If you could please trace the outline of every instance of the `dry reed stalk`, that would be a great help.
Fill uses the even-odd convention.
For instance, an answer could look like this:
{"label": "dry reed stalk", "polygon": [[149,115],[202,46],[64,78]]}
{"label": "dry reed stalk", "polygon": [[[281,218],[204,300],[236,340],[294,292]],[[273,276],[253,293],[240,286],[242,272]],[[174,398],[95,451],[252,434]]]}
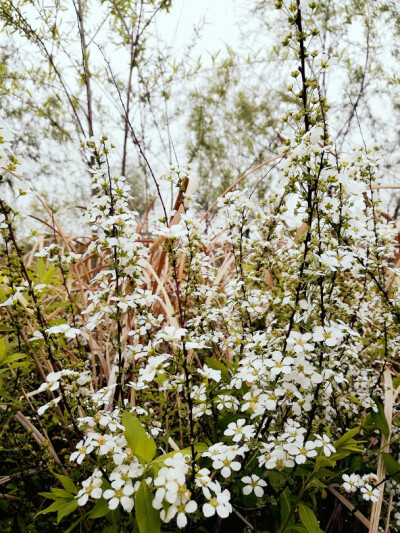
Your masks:
{"label": "dry reed stalk", "polygon": [[[153,263],[154,265],[154,270],[158,278],[161,278],[162,271],[168,269],[168,256],[165,248],[165,244],[167,241],[166,237],[161,236],[156,239],[150,248],[149,261]],[[187,205],[187,201],[185,200],[184,195],[187,190],[189,183],[189,179],[185,177],[178,194],[174,206],[175,215],[171,217],[168,226],[169,228],[179,223]],[[154,294],[156,288],[156,283],[154,281],[152,290]],[[157,262],[157,268],[155,265],[156,260]]]}
{"label": "dry reed stalk", "polygon": [[371,186],[371,189],[375,190],[386,189],[400,189],[400,185],[373,185],[375,186]]}
{"label": "dry reed stalk", "polygon": [[388,533],[389,532],[390,522],[390,518],[393,505],[393,495],[391,494],[389,498],[388,504],[387,515],[386,514],[385,528],[384,533]]}
{"label": "dry reed stalk", "polygon": [[356,510],[356,507],[344,496],[335,489],[341,485],[337,484],[332,484],[328,486],[328,490],[348,509],[352,512],[357,519],[365,526],[368,528],[370,527],[370,522],[360,511]]}
{"label": "dry reed stalk", "polygon": [[389,429],[389,433],[387,437],[382,434],[381,444],[381,448],[379,451],[377,475],[380,484],[379,489],[379,496],[377,501],[373,503],[371,513],[370,520],[369,533],[378,533],[380,519],[384,492],[386,471],[383,459],[382,452],[388,453],[390,440],[393,411],[394,398],[392,378],[390,369],[387,368],[383,374],[384,382],[384,412]]}
{"label": "dry reed stalk", "polygon": [[[235,259],[233,255],[229,255],[219,269],[217,274],[213,282],[213,286],[217,286],[222,285],[222,282],[224,278],[229,276],[233,269]],[[211,295],[206,299],[206,304],[209,304],[211,300]]]}
{"label": "dry reed stalk", "polygon": [[17,502],[21,502],[23,501],[21,497],[18,497],[10,494],[0,493],[0,499],[4,499]]}
{"label": "dry reed stalk", "polygon": [[54,458],[55,462],[60,465],[64,474],[68,476],[68,473],[63,466],[58,456],[49,439],[44,437],[28,418],[19,411],[15,414],[15,419],[27,430],[28,430],[36,442],[41,446],[47,441],[47,448],[48,450]]}
{"label": "dry reed stalk", "polygon": [[[173,315],[175,311],[170,298],[165,288],[165,284],[161,281],[150,262],[148,263],[146,269],[148,272],[154,279],[157,284],[156,289],[153,293],[157,296],[160,291],[164,299],[164,300],[159,299],[158,303],[164,310],[165,316],[169,318],[169,323],[177,328],[178,326],[178,321]],[[156,309],[155,312],[156,315]]]}

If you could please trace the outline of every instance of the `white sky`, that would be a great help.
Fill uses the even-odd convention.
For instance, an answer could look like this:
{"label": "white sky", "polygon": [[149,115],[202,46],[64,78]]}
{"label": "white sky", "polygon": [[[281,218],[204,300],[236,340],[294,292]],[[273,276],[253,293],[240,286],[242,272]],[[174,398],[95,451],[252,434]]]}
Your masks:
{"label": "white sky", "polygon": [[199,49],[205,52],[213,53],[227,44],[234,46],[238,43],[239,37],[238,22],[238,7],[235,0],[174,0],[172,9],[169,14],[163,13],[159,18],[157,24],[161,35],[165,38],[167,42],[174,45],[174,50],[178,53],[184,51],[184,47],[191,39],[193,35],[193,25],[199,25],[204,20],[206,23],[203,28],[201,42],[198,43]]}

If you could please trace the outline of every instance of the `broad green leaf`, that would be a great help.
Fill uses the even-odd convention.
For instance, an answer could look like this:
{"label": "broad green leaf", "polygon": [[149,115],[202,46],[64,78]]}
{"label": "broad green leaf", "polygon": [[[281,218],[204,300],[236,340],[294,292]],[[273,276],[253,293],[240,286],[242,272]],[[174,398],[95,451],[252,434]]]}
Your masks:
{"label": "broad green leaf", "polygon": [[150,462],[155,457],[157,448],[156,447],[155,441],[151,438],[146,437],[146,438],[140,440],[137,445],[134,451],[135,455],[144,459],[145,463]]}
{"label": "broad green leaf", "polygon": [[93,508],[89,513],[90,518],[100,518],[106,516],[110,511],[108,504],[108,501],[103,498],[102,498],[98,500]]}
{"label": "broad green leaf", "polygon": [[57,515],[57,523],[59,523],[62,519],[64,517],[70,514],[75,511],[78,506],[78,500],[74,498],[69,500],[64,500],[64,505],[60,508],[59,509]]}
{"label": "broad green leaf", "polygon": [[125,428],[124,434],[133,453],[144,464],[150,462],[154,457],[156,453],[156,444],[152,438],[147,436],[146,432],[139,420],[130,413],[126,411],[123,415],[122,421]]}
{"label": "broad green leaf", "polygon": [[283,486],[288,478],[283,473],[271,470],[268,474],[268,479],[271,485],[275,491],[279,491]]}
{"label": "broad green leaf", "polygon": [[70,478],[66,476],[59,474],[54,473],[55,477],[60,481],[65,490],[72,494],[77,494],[78,490],[78,489]]}
{"label": "broad green leaf", "polygon": [[159,511],[153,508],[152,503],[153,499],[153,495],[148,487],[144,479],[140,484],[135,501],[135,514],[140,533],[161,533],[161,525]]}
{"label": "broad green leaf", "polygon": [[0,340],[0,358],[2,358],[5,354],[6,353],[5,346],[5,341],[4,337],[1,337]]}
{"label": "broad green leaf", "polygon": [[3,364],[9,364],[18,361],[27,357],[26,354],[20,353],[16,353],[14,354],[5,355],[1,356],[0,354],[0,362]]}
{"label": "broad green leaf", "polygon": [[298,524],[290,526],[289,527],[285,529],[285,533],[307,533],[308,530],[307,529],[304,525]]}
{"label": "broad green leaf", "polygon": [[334,447],[337,449],[344,445],[351,439],[356,435],[357,435],[360,430],[360,427],[356,427],[348,431],[334,443]]}
{"label": "broad green leaf", "polygon": [[43,278],[42,283],[47,284],[45,285],[49,284],[53,276],[57,269],[54,267],[50,267],[47,272],[45,276]]}
{"label": "broad green leaf", "polygon": [[44,498],[51,499],[57,500],[57,496],[52,492],[42,492],[38,494],[44,497]]}
{"label": "broad green leaf", "polygon": [[44,260],[40,257],[38,257],[37,260],[36,271],[38,278],[42,283],[43,281],[47,271],[47,268]]}
{"label": "broad green leaf", "polygon": [[63,489],[57,488],[51,488],[51,492],[55,495],[57,499],[59,498],[70,499],[72,495],[70,492]]}
{"label": "broad green leaf", "polygon": [[384,412],[384,408],[382,403],[378,401],[375,401],[378,411],[378,412],[371,411],[371,417],[372,421],[377,428],[382,432],[385,437],[389,437],[389,428]]}
{"label": "broad green leaf", "polygon": [[336,477],[337,473],[333,472],[330,470],[323,467],[324,468],[319,469],[317,475],[318,478],[326,478],[330,479],[331,478]]}
{"label": "broad green leaf", "polygon": [[[290,491],[288,487],[286,487],[284,491],[282,493],[279,499],[280,505],[280,512],[281,522],[283,522],[288,515],[291,508]],[[294,523],[294,517],[293,515],[289,523],[290,524]]]}
{"label": "broad green leaf", "polygon": [[122,423],[125,429],[124,433],[127,440],[129,446],[133,452],[141,439],[148,438],[145,430],[140,422],[137,417],[125,410],[122,417]]}
{"label": "broad green leaf", "polygon": [[308,533],[323,533],[319,525],[316,517],[313,511],[308,507],[300,502],[299,509],[299,516],[302,523],[305,527]]}
{"label": "broad green leaf", "polygon": [[[335,462],[348,456],[351,454],[351,451],[347,450],[346,447],[342,447],[340,451],[337,452],[332,454],[329,458],[331,461],[335,461]],[[358,448],[357,451],[359,451]]]}
{"label": "broad green leaf", "polygon": [[46,514],[54,512],[58,512],[59,510],[64,504],[66,500],[62,499],[57,499],[59,500],[54,501],[50,506],[45,509],[42,510],[37,513],[36,516],[43,514]]}
{"label": "broad green leaf", "polygon": [[331,457],[320,456],[316,458],[316,466],[318,470],[321,467],[331,467],[335,465],[336,464],[336,460]]}
{"label": "broad green leaf", "polygon": [[392,476],[399,484],[400,482],[400,463],[389,454],[384,452],[382,452],[382,456],[386,470],[390,476]]}
{"label": "broad green leaf", "polygon": [[308,488],[314,488],[318,490],[319,491],[325,488],[326,488],[327,485],[318,479],[316,478],[315,478],[311,480],[312,481],[308,484]]}

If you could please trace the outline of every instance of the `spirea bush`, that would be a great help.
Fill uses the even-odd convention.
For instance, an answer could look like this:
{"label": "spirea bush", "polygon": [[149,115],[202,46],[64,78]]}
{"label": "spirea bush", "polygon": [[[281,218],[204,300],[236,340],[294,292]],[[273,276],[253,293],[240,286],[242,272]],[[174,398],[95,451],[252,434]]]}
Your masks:
{"label": "spirea bush", "polygon": [[[1,134],[2,193],[0,198],[2,249],[0,302],[2,340],[0,346],[3,455],[11,470],[2,473],[4,530],[55,531],[87,531],[156,533],[162,531],[218,532],[229,531],[249,532],[394,531],[400,527],[400,481],[398,411],[398,357],[400,307],[397,228],[381,210],[379,151],[360,148],[338,155],[329,140],[328,108],[318,83],[319,73],[328,67],[329,59],[311,51],[314,29],[303,30],[300,4],[285,7],[280,1],[277,7],[287,10],[292,30],[286,40],[300,62],[291,90],[300,105],[284,118],[294,132],[284,148],[278,169],[281,192],[256,202],[248,189],[230,191],[218,199],[218,216],[211,222],[198,212],[190,187],[190,172],[175,168],[164,178],[172,184],[177,198],[174,211],[168,212],[160,196],[160,219],[145,233],[124,178],[114,173],[109,158],[113,148],[107,137],[86,140],[84,147],[95,164],[92,170],[92,200],[82,217],[88,234],[69,238],[49,208],[48,234],[27,247],[19,242],[17,200],[22,194],[36,195],[18,173],[18,161],[11,151],[12,134],[2,125]],[[31,475],[43,483],[34,496],[17,478]],[[27,463],[33,472],[16,473]]]}

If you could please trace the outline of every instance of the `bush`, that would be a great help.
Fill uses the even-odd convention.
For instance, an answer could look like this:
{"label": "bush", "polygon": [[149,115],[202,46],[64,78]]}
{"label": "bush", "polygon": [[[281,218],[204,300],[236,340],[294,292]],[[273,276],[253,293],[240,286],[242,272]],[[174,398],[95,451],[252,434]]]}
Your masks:
{"label": "bush", "polygon": [[[326,103],[319,93],[318,74],[328,63],[317,54],[310,54],[310,77],[306,77],[306,42],[313,36],[302,29],[300,9],[293,9],[290,16],[295,29],[288,39],[299,55],[299,110],[285,117],[295,131],[280,160],[281,192],[258,202],[245,190],[226,193],[218,200],[218,217],[211,225],[197,211],[188,187],[190,173],[177,169],[166,177],[177,193],[176,209],[169,214],[160,195],[161,217],[147,236],[142,235],[124,178],[113,174],[108,157],[113,148],[105,137],[84,144],[95,163],[92,176],[93,198],[84,215],[87,236],[68,238],[50,209],[49,236],[37,240],[27,252],[18,241],[16,198],[28,190],[16,173],[18,162],[11,153],[5,127],[2,133],[3,182],[13,185],[0,199],[2,244],[1,304],[3,340],[0,352],[3,413],[4,465],[10,478],[3,479],[3,530],[45,531],[54,529],[96,531],[214,531],[304,532],[362,530],[362,524],[372,531],[400,524],[398,485],[400,479],[397,410],[399,311],[397,229],[381,211],[378,194],[379,152],[356,148],[350,155],[337,154],[329,141]],[[44,509],[36,491],[31,495],[29,478],[51,504]]]}

